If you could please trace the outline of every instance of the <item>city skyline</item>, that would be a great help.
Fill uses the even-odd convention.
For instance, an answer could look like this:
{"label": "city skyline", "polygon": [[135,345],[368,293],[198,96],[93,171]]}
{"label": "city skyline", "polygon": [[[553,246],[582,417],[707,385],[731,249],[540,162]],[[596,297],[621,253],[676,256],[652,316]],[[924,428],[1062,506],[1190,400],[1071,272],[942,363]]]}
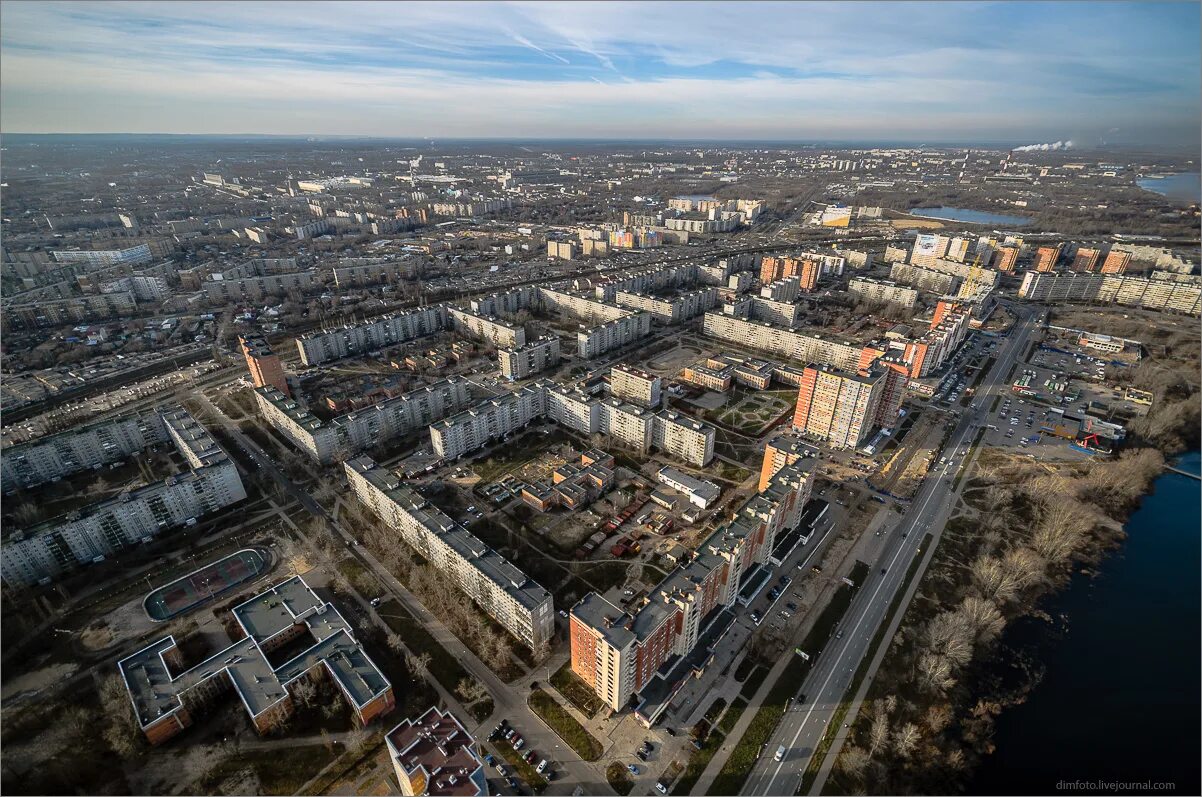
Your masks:
{"label": "city skyline", "polygon": [[455,4],[130,4],[5,2],[2,7],[3,132],[253,134],[393,137],[845,140],[932,143],[983,141],[1029,145],[1068,140],[1085,149],[1101,144],[1196,145],[1200,131],[1197,4],[1051,3],[843,4],[697,4],[472,4],[469,13]]}

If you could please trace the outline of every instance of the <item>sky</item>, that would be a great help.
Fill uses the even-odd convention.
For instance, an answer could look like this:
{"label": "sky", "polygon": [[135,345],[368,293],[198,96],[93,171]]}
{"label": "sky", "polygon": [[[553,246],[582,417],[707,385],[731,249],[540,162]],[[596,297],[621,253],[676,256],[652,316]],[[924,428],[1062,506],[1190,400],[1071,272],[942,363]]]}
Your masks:
{"label": "sky", "polygon": [[1072,140],[1080,146],[1121,143],[1196,147],[1201,137],[1199,3],[1046,2],[806,3],[767,2],[559,3],[34,2],[3,0],[0,4],[0,132],[256,134],[415,137],[697,139],[1037,143]]}

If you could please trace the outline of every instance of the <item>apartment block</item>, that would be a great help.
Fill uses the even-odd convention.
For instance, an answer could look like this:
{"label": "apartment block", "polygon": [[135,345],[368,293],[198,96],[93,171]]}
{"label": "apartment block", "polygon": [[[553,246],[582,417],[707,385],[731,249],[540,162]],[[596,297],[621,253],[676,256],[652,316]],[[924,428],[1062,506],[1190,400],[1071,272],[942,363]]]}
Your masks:
{"label": "apartment block", "polygon": [[473,797],[490,794],[484,763],[476,742],[460,721],[449,710],[441,711],[435,706],[416,719],[406,719],[385,735],[388,753],[402,794],[411,797],[422,795],[436,795],[440,797]]}
{"label": "apartment block", "polygon": [[134,295],[129,291],[23,304],[13,304],[5,307],[0,317],[0,326],[5,330],[28,330],[70,324],[117,319],[137,313],[137,305]]}
{"label": "apartment block", "polygon": [[381,317],[365,324],[348,326],[333,330],[307,334],[297,338],[297,344],[303,365],[309,366],[369,352],[377,349],[384,348],[438,332],[448,327],[448,314],[446,305],[435,305]]}
{"label": "apartment block", "polygon": [[318,462],[329,463],[387,441],[413,433],[469,406],[471,400],[467,380],[453,376],[428,386],[420,388],[338,417],[325,424],[296,401],[269,385],[255,390],[256,399],[262,415],[292,443]]}
{"label": "apartment block", "polygon": [[165,480],[125,491],[116,496],[14,533],[0,550],[0,574],[7,585],[18,586],[46,582],[75,567],[103,559],[124,548],[148,540],[196,519],[247,498],[235,464],[192,416],[178,406],[157,410],[167,436],[175,444],[193,469],[186,473],[169,476]]}
{"label": "apartment block", "polygon": [[756,491],[764,491],[778,472],[783,468],[807,459],[806,471],[813,471],[817,450],[805,443],[795,435],[780,435],[767,442]]}
{"label": "apartment block", "polygon": [[465,310],[449,307],[447,312],[453,329],[457,332],[486,341],[497,347],[508,348],[520,348],[526,344],[525,331],[523,327],[508,322],[501,318],[480,316]]}
{"label": "apartment block", "polygon": [[558,259],[571,260],[576,258],[579,253],[578,244],[574,241],[561,241],[549,240],[547,243],[547,257],[550,259]]}
{"label": "apartment block", "polygon": [[801,333],[763,322],[741,319],[721,313],[707,312],[704,318],[702,331],[705,335],[801,362],[821,364],[846,369],[854,369],[858,364],[861,347],[847,342]]}
{"label": "apartment block", "polygon": [[540,384],[527,386],[497,398],[489,399],[429,426],[433,451],[439,456],[447,460],[455,459],[505,437],[523,428],[533,420],[545,416],[547,403],[545,388]]}
{"label": "apartment block", "polygon": [[416,278],[421,272],[421,262],[416,258],[407,257],[399,259],[383,257],[379,258],[342,258],[332,269],[336,287],[340,290],[352,289]]}
{"label": "apartment block", "polygon": [[660,405],[662,393],[662,378],[625,364],[619,363],[612,367],[610,373],[610,388],[613,395],[622,400],[649,409],[656,409]]}
{"label": "apartment block", "polygon": [[52,256],[55,261],[61,263],[80,263],[93,267],[99,267],[120,264],[140,264],[150,262],[154,257],[149,244],[144,243],[129,248],[110,250],[58,250],[53,252]]}
{"label": "apartment block", "polygon": [[916,238],[910,256],[910,264],[921,267],[930,267],[936,260],[947,258],[952,239],[946,236],[934,234],[918,234]]}
{"label": "apartment block", "polygon": [[[765,284],[761,287],[760,296],[765,299],[778,302],[795,302],[800,293],[800,277],[792,276]],[[750,275],[742,271],[737,277],[749,277]],[[738,288],[742,290],[746,288]]]}
{"label": "apartment block", "polygon": [[482,297],[469,299],[469,307],[472,313],[482,316],[511,316],[538,303],[539,299],[539,288],[532,286],[521,286],[508,291],[495,293]]}
{"label": "apartment block", "polygon": [[1107,253],[1101,267],[1101,274],[1123,274],[1127,269],[1131,261],[1132,257],[1131,253],[1117,249],[1112,248]]}
{"label": "apartment block", "polygon": [[864,278],[852,278],[849,283],[849,293],[861,301],[869,304],[894,305],[913,311],[918,302],[919,294],[917,290],[891,281],[876,280]]}
{"label": "apartment block", "polygon": [[1013,246],[1003,246],[998,248],[994,256],[993,266],[998,271],[1004,273],[1010,273],[1016,270],[1017,263],[1019,252],[1019,247]]}
{"label": "apartment block", "polygon": [[684,462],[699,467],[707,465],[713,458],[716,430],[712,427],[675,412],[664,410],[655,416],[652,429],[652,446]]}
{"label": "apartment block", "polygon": [[258,335],[243,336],[239,335],[239,344],[247,364],[248,369],[255,387],[272,386],[285,395],[290,397],[291,393],[279,356],[274,353],[264,338]]}
{"label": "apartment block", "polygon": [[[800,462],[781,469],[763,492],[746,501],[729,524],[718,527],[687,560],[656,586],[642,601],[624,609],[617,607],[596,593],[588,593],[570,612],[571,665],[574,672],[615,712],[636,704],[636,717],[648,727],[658,719],[684,681],[704,668],[711,647],[717,644],[735,616],[728,610],[736,601],[741,577],[752,568],[770,567],[769,557],[778,534],[797,525],[812,488],[812,476]],[[668,673],[660,669],[671,660],[675,662]]]}
{"label": "apartment block", "polygon": [[824,367],[807,367],[800,389],[793,421],[793,428],[808,438],[823,441],[835,448],[855,448],[865,441],[871,432],[884,385],[885,374],[881,371],[857,373],[843,372]]}
{"label": "apartment block", "polygon": [[291,273],[285,273],[266,276],[231,279],[212,279],[201,284],[207,301],[218,303],[236,303],[248,301],[258,301],[270,296],[281,296],[293,291],[306,292],[314,287],[314,271],[298,271]]}
{"label": "apartment block", "polygon": [[678,414],[665,412],[655,415],[643,408],[617,399],[597,399],[569,386],[542,381],[503,396],[485,401],[468,410],[430,426],[432,448],[443,459],[456,459],[520,430],[534,420],[545,417],[584,436],[599,434],[612,438],[615,443],[643,452],[655,447],[686,462],[700,466],[712,459],[715,429]]}
{"label": "apartment block", "polygon": [[717,288],[707,287],[685,292],[671,297],[661,297],[625,291],[617,291],[614,301],[618,306],[649,313],[655,321],[666,324],[680,322],[696,316],[715,306],[718,300]]}
{"label": "apartment block", "polygon": [[514,637],[533,649],[547,642],[554,633],[554,612],[550,594],[510,562],[482,542],[390,472],[378,466],[369,457],[360,457],[346,462],[344,466],[352,492],[384,522],[390,525],[410,547],[444,575]]}
{"label": "apartment block", "polygon": [[796,303],[788,301],[776,301],[759,296],[751,297],[750,312],[751,319],[775,325],[789,330],[797,324],[800,308]]}
{"label": "apartment block", "polygon": [[609,351],[628,345],[649,335],[651,330],[651,315],[643,312],[624,311],[627,315],[591,328],[581,329],[577,334],[577,357],[584,359],[593,359]]}
{"label": "apartment block", "polygon": [[1098,269],[1098,263],[1101,256],[1101,249],[1094,247],[1077,247],[1070,268],[1072,272],[1096,272]]}
{"label": "apartment block", "polygon": [[792,277],[797,277],[799,290],[809,293],[815,289],[817,282],[823,271],[822,261],[817,257],[806,254],[794,257],[784,257],[764,256],[761,262],[760,279],[762,283],[766,285],[781,279]]}
{"label": "apartment block", "polygon": [[1049,273],[1055,271],[1063,249],[1063,244],[1053,246],[1041,246],[1037,248],[1034,263],[1034,270],[1038,272]]}
{"label": "apartment block", "polygon": [[[266,590],[230,610],[240,638],[231,645],[179,674],[183,656],[173,636],[165,637],[117,662],[141,730],[152,745],[161,744],[193,725],[203,708],[219,696],[235,691],[258,732],[263,735],[279,728],[295,711],[291,693],[302,682],[329,676],[350,705],[358,724],[365,725],[396,707],[392,686],[354,637],[353,628],[331,604],[323,602],[299,575]],[[269,655],[292,644],[296,654],[280,664]],[[312,641],[301,648],[297,640]]]}
{"label": "apartment block", "polygon": [[1131,276],[1078,273],[1046,274],[1031,272],[1026,275],[1018,294],[1020,298],[1048,303],[1065,302],[1084,302],[1109,303],[1155,310],[1184,313],[1195,316],[1202,314],[1202,285],[1161,279],[1149,279]]}
{"label": "apartment block", "polygon": [[964,278],[957,275],[904,263],[896,263],[891,267],[889,280],[894,282],[909,285],[921,290],[942,295],[955,294]]}
{"label": "apartment block", "polygon": [[498,358],[502,375],[511,381],[522,379],[558,365],[561,357],[561,342],[557,336],[550,335],[541,337],[519,348],[498,350]]}
{"label": "apartment block", "polygon": [[35,441],[6,448],[0,455],[1,482],[5,493],[21,488],[27,489],[86,470],[113,463],[168,439],[167,431],[161,415],[155,411],[127,415],[77,428]]}

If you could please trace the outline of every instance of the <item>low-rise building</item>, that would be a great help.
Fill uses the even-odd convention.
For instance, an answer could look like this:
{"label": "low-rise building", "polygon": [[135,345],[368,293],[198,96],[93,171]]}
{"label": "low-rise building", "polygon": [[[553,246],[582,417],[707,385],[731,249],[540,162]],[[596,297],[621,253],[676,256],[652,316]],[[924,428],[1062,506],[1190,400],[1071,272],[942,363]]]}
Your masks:
{"label": "low-rise building", "polygon": [[709,508],[720,496],[721,490],[716,484],[690,475],[670,466],[664,466],[657,473],[657,479],[663,484],[687,496],[689,502],[703,510]]}
{"label": "low-rise building", "polygon": [[[329,676],[347,700],[360,726],[394,709],[395,699],[391,684],[355,639],[353,628],[331,604],[323,602],[300,576],[293,576],[231,609],[239,636],[235,643],[176,675],[183,659],[174,637],[166,637],[119,661],[118,667],[130,697],[140,729],[152,744],[161,744],[192,725],[203,708],[221,693],[236,692],[258,732],[263,735],[278,728],[295,712],[291,692],[303,682]],[[269,655],[292,643],[294,654],[281,663]],[[300,638],[313,644],[295,645]]]}

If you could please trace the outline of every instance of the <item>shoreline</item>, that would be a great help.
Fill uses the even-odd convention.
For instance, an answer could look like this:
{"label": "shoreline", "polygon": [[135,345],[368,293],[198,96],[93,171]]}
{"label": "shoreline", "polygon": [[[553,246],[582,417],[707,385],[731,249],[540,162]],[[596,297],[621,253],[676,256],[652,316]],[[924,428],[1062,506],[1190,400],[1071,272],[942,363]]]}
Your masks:
{"label": "shoreline", "polygon": [[[1028,622],[1040,621],[1066,629],[1071,617],[1051,615],[1047,609],[1049,602],[1065,594],[1077,575],[1086,576],[1092,584],[1110,558],[1127,544],[1128,535],[1124,528],[1154,490],[1156,480],[1170,472],[1167,467],[1191,451],[1186,447],[1166,457],[1156,446],[1136,450],[1153,451],[1160,460],[1159,466],[1144,479],[1138,492],[1120,510],[1100,516],[1059,565],[1049,567],[1044,579],[1024,590],[1020,599],[999,614],[993,635],[974,649],[945,695],[917,699],[911,722],[901,725],[902,732],[934,714],[942,716],[929,747],[930,755],[924,761],[878,762],[879,749],[871,750],[878,737],[886,738],[890,735],[877,729],[883,715],[897,706],[906,686],[905,675],[912,681],[924,675],[913,649],[932,627],[917,604],[937,601],[922,584],[882,663],[882,675],[872,686],[826,785],[826,793],[964,793],[987,757],[996,751],[993,740],[998,715],[1023,703],[1041,685],[1045,671],[1046,648],[1041,644],[1038,652],[1006,645],[1005,636]],[[938,581],[939,560],[957,555],[945,549],[933,560],[923,580]],[[884,788],[864,780],[874,765],[878,768]],[[865,751],[857,747],[868,747],[869,758],[862,767],[858,759]],[[942,587],[955,596],[964,584]],[[881,758],[898,757],[886,749]],[[899,722],[890,723],[896,734]],[[1089,464],[1113,464],[1116,460]]]}

